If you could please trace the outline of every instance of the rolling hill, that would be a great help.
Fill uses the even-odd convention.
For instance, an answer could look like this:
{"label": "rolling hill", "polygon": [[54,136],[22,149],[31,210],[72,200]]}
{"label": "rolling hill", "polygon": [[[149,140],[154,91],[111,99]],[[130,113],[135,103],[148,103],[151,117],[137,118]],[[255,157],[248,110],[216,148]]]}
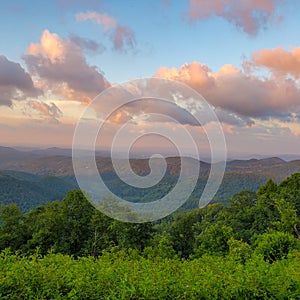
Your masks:
{"label": "rolling hill", "polygon": [[[0,147],[0,183],[0,203],[5,204],[15,202],[25,211],[49,201],[56,199],[62,199],[68,191],[78,187],[74,174],[70,153],[65,149],[53,148],[39,151],[25,152],[6,147]],[[270,178],[277,182],[281,181],[291,174],[300,172],[300,160],[286,161],[276,157],[269,158],[242,160],[234,160],[227,162],[225,175],[221,186],[213,201],[225,202],[236,193],[248,189],[254,191]],[[180,157],[167,157],[167,171],[162,181],[153,187],[149,188],[132,188],[119,179],[114,169],[110,158],[98,156],[96,160],[99,172],[109,188],[117,195],[133,202],[144,202],[153,201],[163,196],[173,188],[180,173]],[[186,209],[195,207],[205,185],[210,169],[210,164],[190,158],[185,158],[188,164],[199,164],[200,172],[197,185],[189,200],[185,205]],[[144,176],[150,172],[149,159],[130,159],[130,165],[135,173]],[[119,159],[121,173],[126,175],[129,171],[124,160]],[[90,166],[85,165],[83,171],[86,176],[91,176]],[[157,158],[153,163],[157,166],[161,164],[161,159]]]}
{"label": "rolling hill", "polygon": [[59,200],[63,199],[66,193],[71,190],[77,188],[77,185],[60,178],[51,176],[42,176],[26,173],[14,171],[0,171],[0,203],[6,205],[6,204],[15,203],[19,206],[22,211],[28,211],[34,207],[44,204],[49,201],[58,199]]}

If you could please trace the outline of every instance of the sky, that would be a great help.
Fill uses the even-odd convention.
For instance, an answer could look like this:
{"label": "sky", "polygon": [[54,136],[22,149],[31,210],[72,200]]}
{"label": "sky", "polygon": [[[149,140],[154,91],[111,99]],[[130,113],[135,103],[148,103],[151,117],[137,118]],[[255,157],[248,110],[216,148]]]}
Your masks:
{"label": "sky", "polygon": [[[229,155],[256,154],[300,154],[300,2],[296,0],[177,0],[129,0],[125,1],[107,0],[75,0],[31,1],[14,0],[0,2],[0,145],[5,146],[44,147],[71,147],[75,128],[80,116],[97,95],[116,85],[139,78],[158,78],[174,80],[189,86],[202,95],[213,108],[219,118],[225,137]],[[128,132],[146,132],[163,127],[174,132],[182,125],[194,136],[203,135],[202,127],[185,117],[186,111],[168,109],[161,102],[148,100],[120,109],[109,121],[99,143],[103,147],[110,147],[112,137],[124,123],[129,122]],[[136,142],[135,146],[152,152],[161,149],[168,149],[170,143],[160,137],[148,136]],[[151,112],[164,114],[178,119],[180,124],[151,117]],[[97,105],[99,114],[110,102]],[[201,145],[204,139],[200,138],[197,144],[205,152],[208,146]],[[187,149],[190,145],[178,145]],[[124,133],[124,148],[127,139]]]}

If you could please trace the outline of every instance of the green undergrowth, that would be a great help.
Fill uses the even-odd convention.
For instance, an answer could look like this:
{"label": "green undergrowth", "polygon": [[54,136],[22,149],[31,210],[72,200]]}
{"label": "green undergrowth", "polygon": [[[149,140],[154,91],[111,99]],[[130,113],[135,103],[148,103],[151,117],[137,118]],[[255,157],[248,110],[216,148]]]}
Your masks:
{"label": "green undergrowth", "polygon": [[134,250],[106,252],[98,258],[86,257],[75,259],[71,256],[59,254],[49,254],[42,257],[37,254],[27,257],[13,254],[8,251],[1,252],[0,261],[0,299],[300,299],[300,251],[292,251],[287,258],[270,263],[266,261],[259,255],[253,256],[244,262],[238,261],[234,255],[230,254],[224,257],[206,255],[197,259],[190,260],[175,258],[145,257]]}

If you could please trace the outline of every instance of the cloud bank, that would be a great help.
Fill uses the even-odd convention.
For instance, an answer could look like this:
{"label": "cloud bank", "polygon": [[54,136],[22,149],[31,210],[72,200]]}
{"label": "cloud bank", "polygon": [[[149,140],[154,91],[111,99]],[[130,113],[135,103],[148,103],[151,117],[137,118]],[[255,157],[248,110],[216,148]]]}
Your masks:
{"label": "cloud bank", "polygon": [[189,64],[185,64],[178,68],[168,68],[164,67],[160,68],[154,76],[157,77],[166,78],[183,82],[196,90],[205,97],[205,99],[217,108],[236,114],[248,124],[252,123],[249,118],[255,118],[264,119],[277,118],[284,121],[289,121],[293,112],[300,111],[300,91],[295,80],[284,77],[279,80],[274,78],[261,78],[252,74],[248,74],[238,69],[232,65],[225,65],[216,72],[214,72],[205,65],[198,62],[194,62]]}

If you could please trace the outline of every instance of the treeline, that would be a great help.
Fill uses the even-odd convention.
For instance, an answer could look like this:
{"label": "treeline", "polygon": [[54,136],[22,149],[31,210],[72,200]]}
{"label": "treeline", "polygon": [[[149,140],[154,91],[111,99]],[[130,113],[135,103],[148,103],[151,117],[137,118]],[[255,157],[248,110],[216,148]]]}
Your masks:
{"label": "treeline", "polygon": [[298,245],[300,234],[300,174],[294,174],[278,185],[271,180],[267,181],[257,192],[245,191],[235,195],[229,202],[228,206],[218,203],[189,211],[180,211],[158,222],[137,224],[121,222],[110,218],[95,209],[86,199],[80,190],[69,192],[63,201],[54,201],[23,214],[16,204],[0,206],[0,250],[8,248],[23,254],[33,254],[38,247],[40,254],[45,254],[49,252],[66,254],[76,256],[90,256],[98,257],[104,251],[112,248],[125,249],[135,249],[148,255],[158,254],[169,257],[192,258],[200,257],[205,254],[212,254],[225,255],[233,245],[241,247],[247,252],[258,252],[263,254],[267,260],[273,261],[288,254],[289,250],[294,248]]}
{"label": "treeline", "polygon": [[72,191],[61,201],[54,201],[23,214],[16,205],[0,206],[0,248],[3,252],[0,256],[0,295],[1,299],[25,299],[29,298],[44,299],[54,298],[87,299],[228,299],[300,299],[300,174],[294,174],[278,185],[271,180],[267,181],[257,192],[243,191],[230,199],[227,206],[217,203],[189,211],[180,211],[158,222],[137,224],[125,223],[109,218],[94,208],[79,190]]}

